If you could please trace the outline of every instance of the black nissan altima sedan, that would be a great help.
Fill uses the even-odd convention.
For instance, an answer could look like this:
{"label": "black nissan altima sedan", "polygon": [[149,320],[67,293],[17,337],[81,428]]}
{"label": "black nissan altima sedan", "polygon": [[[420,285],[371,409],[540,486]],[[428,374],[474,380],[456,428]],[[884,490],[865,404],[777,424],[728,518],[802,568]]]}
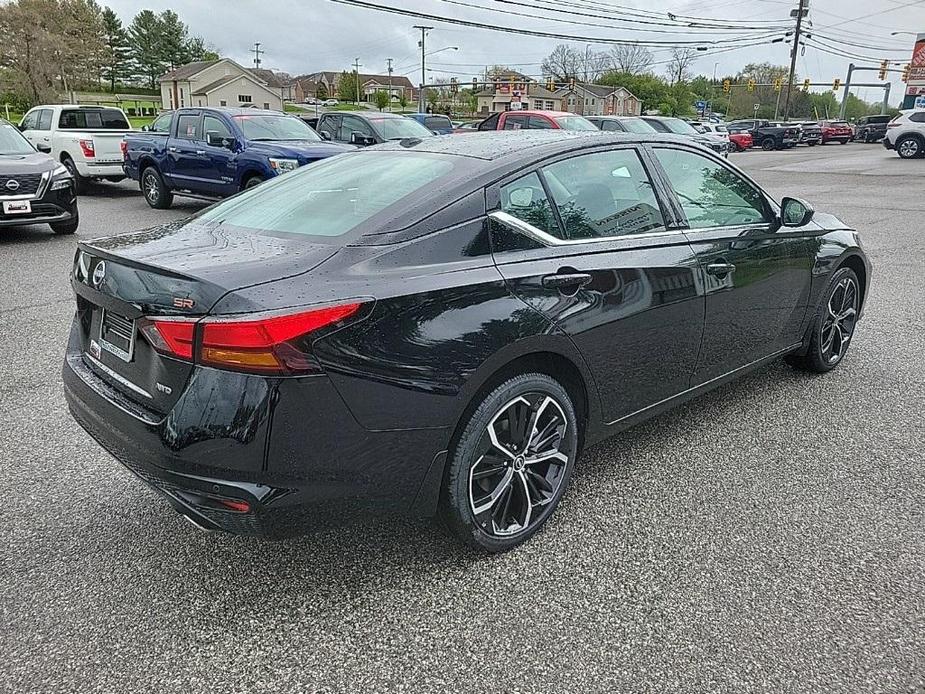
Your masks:
{"label": "black nissan altima sedan", "polygon": [[486,551],[505,551],[530,537],[547,521],[565,492],[582,448],[780,357],[799,368],[823,373],[840,364],[850,346],[869,286],[870,269],[857,232],[795,197],[777,203],[735,165],[678,136],[527,131],[403,140],[314,163],[208,208],[190,220],[79,244],[71,276],[77,304],[64,366],[66,397],[74,417],[104,447],[199,527],[278,537],[308,530],[322,520],[387,511],[438,517],[464,542]]}

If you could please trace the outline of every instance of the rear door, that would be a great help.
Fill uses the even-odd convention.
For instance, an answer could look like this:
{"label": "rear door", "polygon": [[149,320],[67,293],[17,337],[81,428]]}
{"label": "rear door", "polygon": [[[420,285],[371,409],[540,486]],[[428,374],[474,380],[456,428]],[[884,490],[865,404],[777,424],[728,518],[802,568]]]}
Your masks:
{"label": "rear door", "polygon": [[535,169],[518,172],[487,190],[488,210],[493,210],[492,245],[495,262],[511,290],[532,308],[543,313],[574,340],[595,375],[607,422],[619,420],[688,388],[702,338],[704,304],[697,285],[698,262],[684,234],[675,227],[675,213],[658,202],[653,179],[637,147],[611,146],[588,153],[558,157]]}
{"label": "rear door", "polygon": [[811,272],[819,241],[804,230],[778,226],[775,211],[758,187],[720,158],[678,145],[661,143],[652,147],[655,159],[660,165],[686,218],[687,235],[699,261],[701,271],[697,274],[698,292],[706,296],[706,314],[702,349],[693,385],[705,382],[800,342],[810,289]]}
{"label": "rear door", "polygon": [[202,114],[198,111],[186,111],[176,115],[176,135],[168,140],[167,153],[168,166],[167,173],[174,187],[192,190],[198,192],[203,187],[207,187],[206,174],[208,167],[204,142],[202,140]]}

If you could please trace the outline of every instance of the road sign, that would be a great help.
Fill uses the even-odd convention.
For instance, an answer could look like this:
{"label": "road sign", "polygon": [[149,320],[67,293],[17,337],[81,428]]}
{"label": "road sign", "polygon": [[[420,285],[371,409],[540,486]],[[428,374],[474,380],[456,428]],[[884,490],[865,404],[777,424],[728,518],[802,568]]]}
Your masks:
{"label": "road sign", "polygon": [[925,95],[921,95],[916,97],[914,104],[914,109],[925,109]]}
{"label": "road sign", "polygon": [[756,115],[759,110],[760,108],[760,104],[756,103],[753,106],[753,108]]}

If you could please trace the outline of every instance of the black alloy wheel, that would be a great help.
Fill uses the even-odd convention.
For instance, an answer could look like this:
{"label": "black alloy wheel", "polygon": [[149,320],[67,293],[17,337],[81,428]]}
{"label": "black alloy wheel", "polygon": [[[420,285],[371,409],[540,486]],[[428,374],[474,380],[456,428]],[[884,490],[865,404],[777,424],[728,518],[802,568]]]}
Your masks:
{"label": "black alloy wheel", "polygon": [[857,276],[851,268],[843,267],[836,272],[831,281],[823,303],[817,311],[810,339],[810,344],[806,355],[788,357],[788,362],[795,367],[822,373],[835,368],[843,359],[848,349],[856,327],[860,305],[861,295]]}
{"label": "black alloy wheel", "polygon": [[75,194],[79,195],[85,192],[88,181],[89,180],[80,175],[73,160],[68,156],[64,156],[61,161],[62,165],[66,168],[73,179],[74,183],[74,190]]}
{"label": "black alloy wheel", "polygon": [[474,548],[491,552],[506,551],[526,540],[542,526],[554,510],[566,488],[577,454],[578,431],[575,411],[569,395],[559,383],[547,375],[532,373],[512,378],[493,390],[472,414],[453,452],[446,479],[442,509],[445,523],[459,538]]}

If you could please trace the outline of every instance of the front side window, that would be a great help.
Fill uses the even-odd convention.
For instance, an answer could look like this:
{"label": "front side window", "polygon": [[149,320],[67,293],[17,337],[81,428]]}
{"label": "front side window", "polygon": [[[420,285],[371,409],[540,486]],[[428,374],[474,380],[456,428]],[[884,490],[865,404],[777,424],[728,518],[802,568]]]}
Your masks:
{"label": "front side window", "polygon": [[398,140],[408,138],[421,138],[430,136],[434,134],[420,123],[412,119],[403,117],[373,117],[369,119],[372,125],[379,133],[384,140]]}
{"label": "front side window", "polygon": [[529,117],[527,127],[531,129],[552,129],[552,125],[548,119],[542,116],[536,116],[534,115]]}
{"label": "front side window", "polygon": [[583,155],[557,162],[542,169],[553,200],[559,212],[566,240],[588,239],[638,234],[664,229],[664,221],[650,180],[636,152],[630,148]]}
{"label": "front side window", "polygon": [[205,115],[203,123],[203,128],[207,139],[209,135],[214,134],[226,139],[234,139],[227,125],[220,119],[210,115]]}
{"label": "front side window", "polygon": [[763,195],[747,181],[736,173],[721,164],[698,153],[678,149],[656,148],[655,152],[677,196],[692,229],[755,224],[767,221]]}
{"label": "front side window", "polygon": [[351,231],[360,224],[425,187],[440,186],[443,179],[454,172],[454,158],[407,152],[383,152],[372,154],[348,154],[315,162],[288,175],[281,176],[209,208],[198,219],[261,232],[329,237],[338,237]]}
{"label": "front side window", "polygon": [[372,128],[364,121],[359,117],[344,115],[342,119],[341,129],[337,139],[346,142],[350,142],[352,134],[355,132],[367,137],[375,137]]}
{"label": "front side window", "polygon": [[332,116],[330,117],[322,118],[317,129],[319,133],[327,133],[330,139],[335,139],[338,131],[341,118],[340,116]]}
{"label": "front side window", "polygon": [[28,113],[23,119],[20,126],[24,130],[35,130],[38,123],[38,121],[40,111],[36,110]]}
{"label": "front side window", "polygon": [[562,237],[550,204],[538,175],[534,172],[520,178],[502,187],[500,191],[501,203],[501,210],[555,237]]}
{"label": "front side window", "polygon": [[604,120],[602,123],[602,130],[612,132],[624,132],[624,131],[621,125],[618,121],[610,120]]}

